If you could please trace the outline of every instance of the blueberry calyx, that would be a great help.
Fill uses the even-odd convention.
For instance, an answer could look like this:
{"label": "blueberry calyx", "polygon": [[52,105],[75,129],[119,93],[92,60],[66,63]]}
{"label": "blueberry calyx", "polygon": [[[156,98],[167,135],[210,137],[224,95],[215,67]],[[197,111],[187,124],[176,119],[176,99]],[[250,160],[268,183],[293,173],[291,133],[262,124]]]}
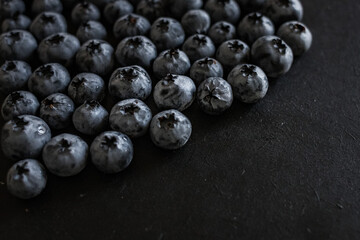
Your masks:
{"label": "blueberry calyx", "polygon": [[140,47],[141,46],[143,42],[141,38],[139,37],[134,37],[136,38],[131,38],[127,41],[127,45],[128,44],[136,48]]}
{"label": "blueberry calyx", "polygon": [[229,33],[230,31],[230,26],[226,24],[222,23],[221,23],[219,27],[220,30],[225,33]]}
{"label": "blueberry calyx", "polygon": [[179,56],[179,50],[177,49],[169,49],[171,50],[167,51],[165,55],[168,56],[170,56],[170,58],[178,58]]}
{"label": "blueberry calyx", "polygon": [[53,36],[46,41],[53,45],[57,45],[64,41],[64,37],[65,38],[63,35],[57,34]]}
{"label": "blueberry calyx", "polygon": [[163,116],[159,118],[158,119],[160,123],[160,127],[162,128],[169,129],[174,128],[176,123],[178,122],[176,118],[175,119],[175,114],[173,113],[169,114],[165,115],[167,116]]}
{"label": "blueberry calyx", "polygon": [[54,74],[54,73],[53,69],[51,65],[44,65],[42,66],[41,66],[37,72],[38,75],[47,77],[48,78],[52,77]]}
{"label": "blueberry calyx", "polygon": [[123,109],[126,114],[135,115],[133,114],[140,111],[140,108],[134,104],[129,105],[131,106],[125,106]]}
{"label": "blueberry calyx", "polygon": [[115,148],[117,145],[117,138],[114,136],[105,136],[103,141],[101,143],[102,146],[106,146],[108,149],[113,148]]}
{"label": "blueberry calyx", "polygon": [[55,102],[51,99],[47,98],[43,100],[43,102],[46,107],[51,109],[55,108]]}
{"label": "blueberry calyx", "polygon": [[21,39],[20,32],[10,32],[9,37],[14,41],[19,41]]}
{"label": "blueberry calyx", "polygon": [[232,51],[236,52],[240,52],[244,50],[244,45],[238,41],[232,41],[234,42],[230,42],[229,41],[228,46]]}
{"label": "blueberry calyx", "polygon": [[164,79],[165,81],[162,83],[165,85],[167,85],[167,83],[171,82],[173,83],[178,76],[171,74],[167,74]]}
{"label": "blueberry calyx", "polygon": [[216,63],[213,59],[209,58],[206,58],[202,60],[197,63],[202,66],[204,65],[207,65],[208,66]]}
{"label": "blueberry calyx", "polygon": [[91,101],[87,101],[85,102],[86,106],[93,109],[99,107],[100,105],[98,101],[94,100],[89,100]]}
{"label": "blueberry calyx", "polygon": [[284,7],[290,7],[290,4],[293,2],[290,0],[278,0],[277,3],[279,6]]}
{"label": "blueberry calyx", "polygon": [[204,36],[195,35],[193,38],[193,41],[197,42],[198,45],[206,45],[207,43],[206,37]]}
{"label": "blueberry calyx", "polygon": [[48,23],[54,23],[55,21],[55,17],[51,15],[44,14],[41,16],[41,20],[45,23],[47,24]]}
{"label": "blueberry calyx", "polygon": [[255,76],[257,75],[256,68],[255,66],[251,66],[245,65],[241,68],[241,72],[244,77]]}
{"label": "blueberry calyx", "polygon": [[60,142],[59,141],[59,145],[62,147],[58,150],[61,152],[64,152],[70,150],[68,149],[72,146],[71,141],[70,143],[67,139],[63,138],[62,138]]}
{"label": "blueberry calyx", "polygon": [[15,127],[21,129],[19,130],[23,130],[25,127],[26,126],[27,126],[29,122],[27,121],[23,118],[17,117],[16,115],[13,120],[15,124]]}
{"label": "blueberry calyx", "polygon": [[101,43],[95,42],[96,41],[91,41],[86,47],[86,49],[89,53],[93,55],[93,54],[97,54],[101,52],[102,51],[101,48]]}
{"label": "blueberry calyx", "polygon": [[18,175],[21,176],[29,172],[29,170],[26,165],[27,165],[28,162],[26,161],[22,164],[20,164],[16,166],[16,170]]}
{"label": "blueberry calyx", "polygon": [[285,55],[286,51],[286,47],[287,48],[283,41],[280,39],[273,39],[272,42],[274,48],[277,49],[277,50],[280,54]]}
{"label": "blueberry calyx", "polygon": [[85,78],[75,78],[72,83],[72,85],[76,88],[78,88],[82,85],[87,81]]}
{"label": "blueberry calyx", "polygon": [[82,1],[81,3],[81,7],[89,9],[88,8],[90,7],[90,3],[89,2],[85,0],[86,1]]}
{"label": "blueberry calyx", "polygon": [[81,23],[81,25],[82,27],[87,29],[91,29],[91,24],[87,21],[85,21]]}
{"label": "blueberry calyx", "polygon": [[11,99],[13,103],[17,102],[18,101],[24,97],[19,93],[21,92],[16,91],[18,92],[14,92],[9,95],[11,95]]}
{"label": "blueberry calyx", "polygon": [[255,12],[255,13],[250,14],[248,18],[251,21],[256,24],[258,24],[263,22],[263,14]]}
{"label": "blueberry calyx", "polygon": [[131,82],[132,81],[138,77],[138,73],[132,68],[127,68],[129,69],[122,69],[120,73],[121,77],[126,80]]}
{"label": "blueberry calyx", "polygon": [[302,33],[306,31],[306,29],[303,25],[296,23],[298,24],[290,24],[289,27],[292,32],[301,34]]}
{"label": "blueberry calyx", "polygon": [[156,26],[158,28],[163,32],[168,32],[169,28],[169,21],[165,19],[161,19]]}
{"label": "blueberry calyx", "polygon": [[130,15],[127,16],[126,21],[130,24],[135,25],[137,23],[138,19],[138,17],[136,17],[130,14]]}
{"label": "blueberry calyx", "polygon": [[12,71],[16,69],[16,64],[12,61],[7,61],[4,69],[6,71]]}

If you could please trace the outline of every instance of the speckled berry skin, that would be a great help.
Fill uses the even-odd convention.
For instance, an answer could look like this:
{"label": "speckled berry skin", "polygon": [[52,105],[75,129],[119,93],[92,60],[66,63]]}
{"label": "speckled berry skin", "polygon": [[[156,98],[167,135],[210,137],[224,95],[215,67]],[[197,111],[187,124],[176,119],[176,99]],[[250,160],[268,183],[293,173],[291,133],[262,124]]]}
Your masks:
{"label": "speckled berry skin", "polygon": [[215,56],[214,55],[216,50],[214,44],[210,38],[204,35],[200,34],[195,34],[197,35],[190,36],[184,43],[182,47],[182,49],[187,55],[192,62],[202,58]]}
{"label": "speckled berry skin", "polygon": [[199,106],[202,111],[208,114],[213,115],[218,115],[222,113],[232,106],[233,98],[233,93],[230,84],[222,78],[218,77],[211,77],[202,82],[199,86],[197,92],[197,101]]}
{"label": "speckled berry skin", "polygon": [[13,30],[27,30],[29,27],[31,23],[31,19],[25,15],[21,14],[17,14],[12,18],[8,18],[3,21],[1,25],[1,28],[2,32],[7,32]]}
{"label": "speckled berry skin", "polygon": [[190,121],[185,115],[180,112],[176,110],[166,110],[155,115],[152,120],[150,126],[150,135],[152,140],[155,145],[161,148],[169,150],[174,150],[178,149],[182,147],[187,143],[190,138],[192,131],[192,126]]}
{"label": "speckled berry skin", "polygon": [[168,74],[167,76],[158,82],[154,88],[153,96],[156,106],[160,109],[175,109],[179,111],[182,111],[190,107],[193,102],[195,98],[196,91],[196,87],[192,79],[186,76],[180,75]]}
{"label": "speckled berry skin", "polygon": [[95,20],[95,21],[100,19],[101,15],[100,11],[97,6],[89,2],[85,1],[78,3],[73,9],[71,13],[71,19],[74,24],[78,25],[83,22],[90,20]]}
{"label": "speckled berry skin", "polygon": [[268,77],[275,78],[279,77],[283,75],[289,71],[292,65],[293,61],[293,53],[290,47],[282,40],[278,37],[274,36],[265,36],[260,38],[252,45],[251,52],[251,57],[252,61],[264,71]]}
{"label": "speckled berry skin", "polygon": [[271,20],[267,17],[260,13],[256,12],[247,15],[243,18],[238,26],[237,31],[239,38],[245,42],[249,44],[253,44],[257,39],[263,36],[274,35],[275,31],[275,28]]}
{"label": "speckled berry skin", "polygon": [[58,130],[63,129],[70,125],[72,115],[75,109],[74,103],[68,96],[61,93],[54,93],[42,100],[40,107],[40,117],[48,124],[50,128]]}
{"label": "speckled berry skin", "polygon": [[103,79],[99,76],[95,74],[91,73],[80,73],[73,78],[68,87],[68,96],[74,101],[76,105],[80,105],[87,101],[95,100],[100,102],[104,99],[105,95],[105,83]]}
{"label": "speckled berry skin", "polygon": [[52,12],[56,12],[61,13],[63,9],[63,6],[61,0],[34,0],[32,3],[32,12],[35,16],[36,15],[42,12],[48,11]]}
{"label": "speckled berry skin", "polygon": [[208,33],[208,35],[212,40],[216,46],[218,46],[222,44],[224,42],[228,40],[235,39],[236,37],[236,29],[233,24],[230,23],[225,21],[220,21],[215,23],[211,26],[211,27]]}
{"label": "speckled berry skin", "polygon": [[138,99],[127,99],[117,103],[112,109],[109,118],[110,126],[113,130],[121,132],[127,135],[132,138],[136,138],[145,135],[149,127],[152,117],[152,113],[149,107],[145,103]]}
{"label": "speckled berry skin", "polygon": [[29,28],[31,33],[40,41],[45,38],[53,34],[61,32],[67,32],[67,24],[65,19],[64,16],[58,13],[52,12],[42,12],[33,20]]}
{"label": "speckled berry skin", "polygon": [[103,11],[103,15],[108,22],[112,24],[119,18],[123,16],[133,12],[134,10],[134,8],[132,4],[125,0],[117,0],[115,1],[111,1],[108,3],[106,5]]}
{"label": "speckled berry skin", "polygon": [[258,11],[262,9],[264,5],[267,0],[237,0],[238,3],[240,7],[242,12],[248,13]]}
{"label": "speckled berry skin", "polygon": [[30,65],[23,61],[18,61],[12,60],[14,61],[6,61],[0,68],[0,94],[1,96],[5,96],[9,94],[14,91],[22,89],[26,87],[28,80],[31,74],[31,69]]}
{"label": "speckled berry skin", "polygon": [[76,32],[76,36],[81,43],[85,43],[89,40],[94,39],[104,40],[107,36],[107,32],[105,27],[99,22],[90,20],[85,22],[81,23]]}
{"label": "speckled berry skin", "polygon": [[138,65],[146,69],[150,69],[154,60],[157,56],[157,51],[156,47],[152,41],[146,37],[142,36],[135,36],[129,37],[124,39],[118,44],[115,55],[117,60],[120,64],[123,67],[131,65]]}
{"label": "speckled berry skin", "polygon": [[60,92],[64,92],[70,82],[70,77],[69,73],[65,67],[57,63],[50,63],[41,66],[34,71],[30,77],[28,82],[28,86],[29,90],[41,99],[46,97],[53,93]]}
{"label": "speckled berry skin", "polygon": [[88,156],[88,150],[89,148],[86,142],[79,137],[75,135],[65,133],[54,137],[44,146],[42,153],[42,157],[45,165],[50,172],[58,176],[64,177],[68,177],[73,176],[78,174],[86,167]]}
{"label": "speckled berry skin", "polygon": [[199,9],[193,9],[195,10],[190,10],[184,14],[181,20],[181,23],[183,27],[186,34],[186,35],[190,36],[196,34],[205,34],[207,33],[209,29],[211,24],[211,20],[209,15],[206,11]]}
{"label": "speckled berry skin", "polygon": [[172,74],[185,75],[189,70],[191,66],[190,60],[184,52],[177,49],[168,49],[170,50],[166,50],[159,54],[159,55],[155,60],[153,66],[153,71],[155,75],[158,79],[160,79],[164,77],[168,74]]}
{"label": "speckled berry skin", "polygon": [[74,113],[72,117],[73,123],[75,128],[81,133],[88,135],[94,135],[98,134],[106,129],[108,125],[108,117],[109,115],[106,109],[102,106],[96,101],[87,101],[77,108]]}
{"label": "speckled berry skin", "polygon": [[149,32],[151,28],[151,24],[150,23],[147,19],[142,16],[135,14],[128,14],[116,20],[113,27],[113,33],[115,37],[115,38],[120,39],[140,35],[148,35]]}
{"label": "speckled berry skin", "polygon": [[23,0],[12,0],[10,1],[0,1],[0,19],[5,18],[10,18],[17,14],[17,13],[21,13],[25,12],[26,7]]}
{"label": "speckled berry skin", "polygon": [[196,61],[192,66],[190,70],[190,78],[194,81],[196,85],[198,85],[205,80],[210,77],[223,77],[223,68],[220,62],[213,58],[204,58]]}
{"label": "speckled berry skin", "polygon": [[47,179],[46,171],[42,164],[38,161],[33,159],[26,159],[18,162],[13,165],[8,171],[6,179],[7,179],[7,189],[12,195],[21,199],[28,199],[33,198],[39,195],[44,189],[46,187]]}
{"label": "speckled berry skin", "polygon": [[240,40],[235,39],[233,40],[229,40],[221,44],[216,53],[216,58],[222,65],[226,71],[229,71],[234,67],[239,64],[247,62],[249,59],[250,53],[250,49],[248,45]]}
{"label": "speckled berry skin", "polygon": [[312,34],[308,28],[304,24],[297,21],[292,21],[284,23],[279,29],[278,28],[277,35],[285,41],[291,48],[293,52],[294,56],[300,56],[302,55],[310,49],[312,42]]}
{"label": "speckled berry skin", "polygon": [[6,158],[14,161],[29,158],[36,158],[40,156],[43,146],[50,140],[51,136],[51,131],[48,125],[41,119],[35,116],[29,115],[21,115],[5,123],[2,129],[1,134],[1,144],[2,150]]}
{"label": "speckled berry skin", "polygon": [[11,30],[13,31],[6,32],[0,35],[0,63],[2,63],[6,60],[27,60],[31,57],[38,47],[37,42],[33,35],[31,33],[24,30]]}
{"label": "speckled berry skin", "polygon": [[242,102],[247,103],[254,103],[265,97],[268,90],[269,85],[267,76],[262,70],[262,69],[254,65],[248,64],[243,64],[235,67],[230,73],[227,79],[231,86],[232,86],[234,97]]}
{"label": "speckled berry skin", "polygon": [[133,158],[133,145],[129,137],[119,132],[113,131],[108,131],[103,133],[96,137],[91,145],[90,149],[90,153],[92,162],[98,170],[107,174],[113,174],[118,173],[126,169],[130,164]]}
{"label": "speckled berry skin", "polygon": [[169,8],[171,15],[178,19],[180,19],[184,14],[190,10],[196,9],[200,9],[203,5],[203,0],[180,0],[182,1],[176,0],[168,0]]}
{"label": "speckled berry skin", "polygon": [[93,39],[84,43],[80,48],[76,55],[76,63],[80,70],[84,72],[91,72],[103,76],[111,72],[114,64],[114,54],[113,56],[114,51],[113,47],[107,42],[102,40]]}
{"label": "speckled berry skin", "polygon": [[116,69],[113,73],[110,78],[108,87],[110,95],[117,99],[121,100],[131,98],[135,98],[143,100],[147,99],[151,93],[152,87],[152,81],[146,70],[139,66],[134,65]]}
{"label": "speckled berry skin", "polygon": [[167,3],[165,2],[168,0],[141,0],[137,5],[136,9],[136,13],[143,16],[151,22],[155,21],[155,20],[164,15],[166,11],[165,8]]}
{"label": "speckled berry skin", "polygon": [[205,5],[204,7],[205,9],[209,14],[211,18],[212,22],[217,22],[222,20],[225,21],[229,22],[233,24],[236,24],[240,18],[241,11],[239,6],[235,0],[208,0]]}
{"label": "speckled berry skin", "polygon": [[267,0],[263,9],[263,13],[270,18],[273,22],[275,26],[279,26],[284,23],[290,21],[294,20],[297,21],[301,21],[303,16],[303,8],[301,3],[300,0]]}
{"label": "speckled berry skin", "polygon": [[2,105],[1,109],[1,113],[4,120],[7,121],[12,119],[17,116],[24,115],[36,115],[39,109],[40,105],[40,104],[35,96],[31,92],[25,91],[15,91],[6,97]]}

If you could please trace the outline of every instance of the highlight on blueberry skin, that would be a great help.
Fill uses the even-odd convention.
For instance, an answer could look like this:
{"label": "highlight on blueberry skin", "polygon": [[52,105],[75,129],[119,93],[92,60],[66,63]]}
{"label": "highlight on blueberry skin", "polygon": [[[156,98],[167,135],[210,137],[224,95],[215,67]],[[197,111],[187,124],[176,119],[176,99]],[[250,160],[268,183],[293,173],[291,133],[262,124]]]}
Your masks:
{"label": "highlight on blueberry skin", "polygon": [[211,57],[215,55],[215,53],[216,49],[214,44],[210,38],[208,36],[200,34],[195,34],[197,35],[190,36],[184,43],[182,47],[182,49],[187,55],[192,62],[193,62],[199,59],[207,57]]}
{"label": "highlight on blueberry skin", "polygon": [[24,115],[36,115],[39,109],[40,105],[40,104],[35,95],[34,96],[31,92],[25,91],[16,91],[8,95],[3,102],[1,109],[1,114],[4,120],[7,121],[12,119],[17,116]]}
{"label": "highlight on blueberry skin", "polygon": [[19,61],[11,60],[10,61],[6,61],[3,65],[0,66],[0,96],[6,96],[12,92],[18,90],[24,89],[27,85],[28,80],[32,72],[31,68],[29,64],[23,61]]}
{"label": "highlight on blueberry skin", "polygon": [[31,19],[25,15],[21,14],[16,14],[14,17],[5,19],[2,23],[1,25],[1,29],[3,33],[6,32],[13,30],[27,30],[29,27],[31,23]]}
{"label": "highlight on blueberry skin", "polygon": [[223,68],[220,62],[213,58],[204,58],[196,61],[192,66],[190,70],[190,74],[191,80],[192,78],[196,85],[198,85],[205,80],[210,77],[223,77]]}
{"label": "highlight on blueberry skin", "polygon": [[236,37],[236,30],[233,24],[230,23],[225,21],[220,21],[215,23],[214,23],[209,30],[208,35],[212,40],[216,46],[218,46],[224,42],[228,40],[235,39]]}
{"label": "highlight on blueberry skin", "polygon": [[103,40],[107,38],[107,31],[103,24],[97,21],[94,21],[90,20],[80,24],[76,32],[76,36],[78,39],[82,44],[88,41],[88,40],[95,39]]}
{"label": "highlight on blueberry skin", "polygon": [[267,0],[263,8],[262,12],[272,20],[275,26],[279,27],[282,24],[286,22],[294,20],[297,21],[301,21],[303,16],[303,8],[301,3],[300,0]]}
{"label": "highlight on blueberry skin", "polygon": [[133,13],[124,16],[116,20],[116,21],[113,26],[113,33],[116,39],[123,39],[123,38],[135,36],[140,35],[148,35],[149,32],[151,28],[151,24],[150,23],[147,19],[142,16]]}
{"label": "highlight on blueberry skin", "polygon": [[217,22],[222,20],[225,21],[229,22],[233,24],[236,24],[240,18],[241,11],[239,6],[235,0],[208,0],[205,5],[204,8],[209,14],[211,18],[212,22]]}
{"label": "highlight on blueberry skin", "polygon": [[168,74],[174,74],[183,75],[187,74],[191,66],[190,60],[189,59],[187,55],[182,51],[178,49],[168,49],[170,50],[166,50],[159,54],[159,55],[155,60],[153,64],[153,71],[155,75],[158,79],[160,79],[164,77]]}
{"label": "highlight on blueberry skin", "polygon": [[66,20],[63,15],[60,14],[55,12],[42,12],[33,20],[30,26],[30,31],[36,38],[36,39],[40,41],[45,38],[53,34],[61,32],[67,32],[67,25]]}
{"label": "highlight on blueberry skin", "polygon": [[250,56],[250,49],[248,45],[240,40],[235,39],[233,40],[229,40],[221,44],[216,53],[216,58],[222,65],[226,71],[229,71],[234,67],[239,64],[244,63],[248,61]]}
{"label": "highlight on blueberry skin", "polygon": [[186,35],[190,36],[196,34],[205,34],[207,33],[209,29],[211,24],[211,20],[209,15],[206,11],[199,9],[193,9],[195,10],[190,10],[183,15],[181,21],[181,23],[183,27],[186,34]]}

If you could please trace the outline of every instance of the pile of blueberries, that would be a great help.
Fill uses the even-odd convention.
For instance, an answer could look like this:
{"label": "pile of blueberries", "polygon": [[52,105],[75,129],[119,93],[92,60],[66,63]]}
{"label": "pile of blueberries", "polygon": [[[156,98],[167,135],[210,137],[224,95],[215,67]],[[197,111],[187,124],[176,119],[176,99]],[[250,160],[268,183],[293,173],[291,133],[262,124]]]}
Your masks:
{"label": "pile of blueberries", "polygon": [[[0,18],[1,22],[0,49],[0,94],[5,97],[1,109],[2,118],[6,121],[1,131],[1,148],[7,159],[16,162],[9,170],[7,176],[7,186],[10,193],[20,198],[27,199],[39,195],[46,186],[47,178],[45,167],[37,159],[41,159],[49,172],[58,176],[65,177],[76,175],[84,169],[88,159],[103,173],[118,173],[128,167],[133,158],[133,145],[131,140],[149,133],[154,144],[159,147],[172,150],[180,148],[187,143],[192,132],[191,121],[181,112],[190,107],[195,100],[201,110],[210,115],[221,114],[231,106],[234,98],[245,103],[255,103],[265,96],[269,88],[268,80],[282,76],[290,70],[294,58],[304,54],[311,46],[312,34],[302,22],[303,8],[299,0],[90,0],[86,1],[64,0],[0,0]],[[80,136],[66,133],[71,125],[82,135],[94,136],[90,147]],[[156,107],[160,112],[155,115],[144,101],[150,97],[151,93]],[[102,104],[107,99],[115,100],[110,112]],[[52,131],[58,134],[52,138]]]}

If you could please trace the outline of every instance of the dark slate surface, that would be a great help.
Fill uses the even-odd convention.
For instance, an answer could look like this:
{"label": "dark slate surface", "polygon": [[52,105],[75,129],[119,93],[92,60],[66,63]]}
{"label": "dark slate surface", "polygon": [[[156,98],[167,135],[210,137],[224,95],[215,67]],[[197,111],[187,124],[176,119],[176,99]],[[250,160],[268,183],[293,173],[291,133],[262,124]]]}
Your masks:
{"label": "dark slate surface", "polygon": [[291,72],[282,78],[271,83],[271,87],[266,99],[252,106],[235,103],[231,110],[219,117],[210,117],[200,112],[196,105],[185,112],[193,122],[194,132],[188,145],[179,151],[169,152],[155,148],[148,137],[135,141],[135,158],[129,169],[117,176],[104,176],[90,164],[79,176],[63,179],[50,175],[47,188],[39,198],[28,201],[21,201],[9,196],[3,183],[10,163],[2,156],[0,163],[0,239],[212,239],[360,239],[360,216],[359,212],[360,186],[359,170],[360,166],[359,126],[360,112],[360,32],[359,23],[360,2],[356,0],[304,0],[305,14],[304,22],[311,28],[314,36],[314,43],[311,51],[295,63]]}

